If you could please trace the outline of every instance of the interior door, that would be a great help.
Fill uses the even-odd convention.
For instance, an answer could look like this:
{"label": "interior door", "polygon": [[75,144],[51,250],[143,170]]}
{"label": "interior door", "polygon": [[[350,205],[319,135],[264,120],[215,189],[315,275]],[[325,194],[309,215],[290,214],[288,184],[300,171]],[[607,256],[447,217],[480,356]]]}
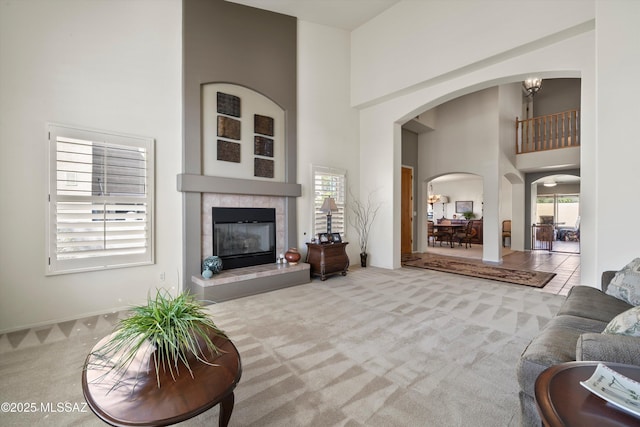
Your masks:
{"label": "interior door", "polygon": [[412,253],[413,215],[413,168],[402,167],[401,190],[401,254],[407,254]]}

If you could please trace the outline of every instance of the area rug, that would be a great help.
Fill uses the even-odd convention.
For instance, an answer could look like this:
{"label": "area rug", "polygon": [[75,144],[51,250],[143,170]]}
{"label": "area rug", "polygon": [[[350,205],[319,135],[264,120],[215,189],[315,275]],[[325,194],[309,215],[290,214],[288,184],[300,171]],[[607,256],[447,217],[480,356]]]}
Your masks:
{"label": "area rug", "polygon": [[485,264],[480,261],[473,261],[469,259],[429,254],[412,254],[402,258],[402,263],[404,266],[421,268],[462,275],[499,281],[539,288],[544,287],[555,275],[555,273],[541,272],[529,270],[521,270],[490,265]]}

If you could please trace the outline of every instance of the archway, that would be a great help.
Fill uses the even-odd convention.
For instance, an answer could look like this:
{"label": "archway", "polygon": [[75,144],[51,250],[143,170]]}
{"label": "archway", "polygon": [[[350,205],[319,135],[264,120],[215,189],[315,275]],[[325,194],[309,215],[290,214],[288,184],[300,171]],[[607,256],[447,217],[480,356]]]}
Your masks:
{"label": "archway", "polygon": [[[579,172],[563,173],[548,174],[532,181],[531,186],[531,211],[529,217],[532,224],[544,224],[551,225],[553,230],[553,238],[550,250],[554,252],[580,253],[580,198],[581,190]],[[530,247],[535,250],[532,240]]]}
{"label": "archway", "polygon": [[[414,118],[419,114],[454,98],[492,88],[500,92],[500,96],[494,93],[494,98],[504,100],[503,93],[504,89],[513,91],[509,98],[516,111],[521,107],[521,81],[529,75],[512,73],[497,79],[495,77],[499,70],[482,69],[466,74],[464,78],[444,81],[440,83],[416,88],[411,92],[360,109],[360,142],[361,158],[366,155],[366,161],[360,164],[361,192],[376,191],[388,204],[380,211],[372,233],[374,239],[371,243],[372,252],[371,265],[389,268],[399,268],[401,264],[400,249],[400,187],[402,124]],[[512,114],[493,115],[493,124],[498,116],[500,124],[505,126],[503,131],[498,130],[490,137],[496,144],[493,148],[485,150],[486,158],[478,158],[470,172],[483,176],[484,191],[483,204],[484,231],[492,240],[489,245],[485,237],[483,260],[491,262],[501,262],[501,225],[499,215],[499,197],[500,181],[505,174],[520,174],[510,161],[504,161],[505,152],[504,146],[513,147],[513,129],[508,121],[501,118]],[[435,171],[420,167],[416,181],[423,182],[430,176],[435,176],[458,168],[442,165],[438,160]],[[554,73],[539,73],[544,77],[580,77],[579,70]],[[453,159],[455,155],[480,157],[469,150],[450,150],[448,158]],[[425,229],[417,231],[420,239],[427,233]],[[417,202],[419,210],[426,204],[424,199]],[[588,142],[583,124],[583,144]],[[583,114],[592,106],[588,105],[582,107]],[[483,113],[485,109],[474,109],[475,113]],[[417,213],[420,216],[427,216],[425,211]],[[583,100],[585,87],[591,86],[583,83]],[[421,149],[426,144],[419,143]]]}
{"label": "archway", "polygon": [[[422,211],[426,213],[421,216],[422,228],[427,231],[419,243],[421,252],[436,252],[446,255],[476,258],[482,258],[483,229],[482,225],[483,219],[483,177],[476,174],[464,172],[453,172],[430,178],[422,182],[422,199],[427,201],[426,205]],[[434,239],[430,238],[428,223],[438,224],[444,220],[457,224],[462,224],[470,220],[474,221],[472,243],[473,251],[457,249],[461,246],[442,246],[442,242],[436,247]]]}
{"label": "archway", "polygon": [[[487,261],[500,262],[504,248],[502,236],[503,220],[514,220],[515,234],[509,241],[509,247],[518,250],[524,250],[525,235],[524,230],[524,172],[518,171],[514,150],[513,122],[503,118],[511,115],[514,119],[521,114],[526,103],[522,91],[521,80],[509,83],[501,84],[465,94],[452,99],[441,98],[442,103],[413,117],[409,124],[414,129],[427,129],[420,137],[419,172],[418,183],[433,176],[444,175],[461,163],[462,169],[483,177],[489,198],[485,197],[482,216],[489,221],[490,252],[482,256]],[[445,130],[445,136],[435,136],[447,126],[450,130]],[[425,205],[425,195],[418,201],[421,207]],[[425,236],[424,227],[419,236]],[[438,216],[443,212],[432,212]],[[438,144],[440,148],[432,148]]]}

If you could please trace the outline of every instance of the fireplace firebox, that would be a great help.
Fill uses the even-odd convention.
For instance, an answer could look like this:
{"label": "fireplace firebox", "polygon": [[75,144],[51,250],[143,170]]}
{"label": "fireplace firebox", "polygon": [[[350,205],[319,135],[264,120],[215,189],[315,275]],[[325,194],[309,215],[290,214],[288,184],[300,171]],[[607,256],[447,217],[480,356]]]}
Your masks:
{"label": "fireplace firebox", "polygon": [[213,233],[213,254],[221,258],[224,270],[276,262],[276,211],[272,208],[238,208],[212,207]]}

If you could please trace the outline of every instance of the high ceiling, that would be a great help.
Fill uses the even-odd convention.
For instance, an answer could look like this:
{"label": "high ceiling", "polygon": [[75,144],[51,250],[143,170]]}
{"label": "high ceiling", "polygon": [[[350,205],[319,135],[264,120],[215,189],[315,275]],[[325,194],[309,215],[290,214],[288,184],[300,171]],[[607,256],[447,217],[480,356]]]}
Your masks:
{"label": "high ceiling", "polygon": [[296,17],[306,21],[347,30],[353,30],[395,4],[400,0],[225,0],[232,2]]}

